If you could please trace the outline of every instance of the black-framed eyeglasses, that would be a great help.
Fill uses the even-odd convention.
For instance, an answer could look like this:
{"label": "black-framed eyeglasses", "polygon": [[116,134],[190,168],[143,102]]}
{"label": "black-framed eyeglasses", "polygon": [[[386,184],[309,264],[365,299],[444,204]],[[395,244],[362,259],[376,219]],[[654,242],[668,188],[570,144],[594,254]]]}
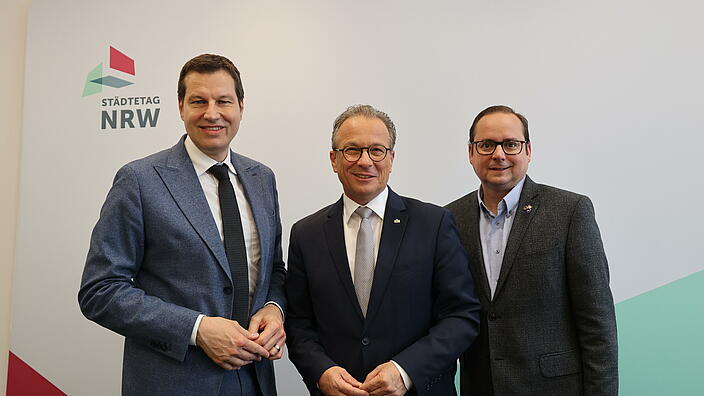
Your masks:
{"label": "black-framed eyeglasses", "polygon": [[492,155],[495,151],[497,146],[501,146],[503,151],[507,155],[516,155],[522,153],[523,145],[529,141],[511,140],[507,140],[500,142],[488,139],[480,141],[470,142],[470,144],[474,145],[476,150],[478,154],[483,155]]}
{"label": "black-framed eyeglasses", "polygon": [[332,150],[337,152],[341,152],[346,160],[350,162],[355,162],[359,160],[366,149],[368,155],[372,161],[377,162],[383,161],[386,157],[389,150],[390,152],[392,149],[379,144],[369,146],[365,147],[359,147],[351,146],[343,148],[333,148]]}

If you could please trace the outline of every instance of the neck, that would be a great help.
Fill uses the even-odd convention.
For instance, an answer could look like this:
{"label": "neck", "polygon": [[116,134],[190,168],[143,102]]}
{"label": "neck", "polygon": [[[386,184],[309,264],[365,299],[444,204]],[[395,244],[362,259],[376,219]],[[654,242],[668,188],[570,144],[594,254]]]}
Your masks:
{"label": "neck", "polygon": [[482,200],[485,206],[495,215],[498,211],[498,205],[508,193],[511,189],[505,190],[495,190],[482,185]]}

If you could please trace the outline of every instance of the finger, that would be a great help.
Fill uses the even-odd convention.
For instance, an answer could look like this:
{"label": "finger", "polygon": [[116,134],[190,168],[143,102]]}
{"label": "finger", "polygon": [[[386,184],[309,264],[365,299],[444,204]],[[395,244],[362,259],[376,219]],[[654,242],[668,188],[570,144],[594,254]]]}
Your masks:
{"label": "finger", "polygon": [[224,369],[229,371],[234,369],[234,367],[228,363],[226,362],[218,362],[218,365]]}
{"label": "finger", "polygon": [[367,392],[359,388],[352,385],[344,380],[341,380],[336,383],[339,389],[344,395],[357,396],[368,396]]}
{"label": "finger", "polygon": [[271,321],[266,323],[262,331],[258,340],[257,340],[259,344],[263,346],[267,349],[271,349],[275,343],[277,343],[279,338],[285,335],[283,325],[280,321],[276,320],[277,321]]}
{"label": "finger", "polygon": [[269,359],[271,360],[275,360],[280,359],[281,356],[283,351],[283,346],[282,346],[278,344],[274,344],[274,348],[273,346],[269,351],[270,354]]}
{"label": "finger", "polygon": [[243,366],[247,364],[251,363],[251,361],[243,359],[240,359],[236,357],[232,357],[227,360],[228,364],[234,368],[232,369],[239,369]]}
{"label": "finger", "polygon": [[341,371],[340,376],[346,383],[356,388],[362,385],[360,382],[345,370]]}
{"label": "finger", "polygon": [[269,359],[272,360],[276,360],[280,359],[283,355],[284,350],[285,346],[285,342],[283,339],[279,339],[282,340],[274,344],[274,346],[270,351],[270,355]]}
{"label": "finger", "polygon": [[278,356],[279,352],[280,351],[275,348],[273,348],[269,350],[269,355],[268,359],[271,360],[278,360],[279,358]]}
{"label": "finger", "polygon": [[267,330],[263,332],[257,342],[261,345],[266,349],[269,350],[277,344],[280,348],[284,345],[286,337],[282,327],[280,330],[272,334],[268,337]]}
{"label": "finger", "polygon": [[367,378],[363,384],[361,384],[360,388],[370,393],[372,393],[378,390],[382,387],[383,384],[380,376],[374,376],[370,378]]}
{"label": "finger", "polygon": [[366,383],[378,375],[379,370],[380,372],[380,367],[378,366],[373,370],[365,377],[365,381],[364,382]]}
{"label": "finger", "polygon": [[261,357],[268,358],[270,354],[269,351],[260,345],[256,341],[250,340],[246,340],[240,347],[252,354],[257,355]]}
{"label": "finger", "polygon": [[257,316],[255,316],[251,318],[248,330],[250,334],[251,333],[259,333],[260,326],[261,322],[261,318]]}
{"label": "finger", "polygon": [[344,395],[355,396],[369,396],[368,392],[365,391],[359,388],[353,386],[348,383],[344,382],[341,382],[340,386],[340,390],[342,391]]}
{"label": "finger", "polygon": [[239,359],[243,361],[249,361],[260,360],[260,355],[251,352],[244,348],[236,348],[230,351],[230,355],[229,358],[235,358]]}

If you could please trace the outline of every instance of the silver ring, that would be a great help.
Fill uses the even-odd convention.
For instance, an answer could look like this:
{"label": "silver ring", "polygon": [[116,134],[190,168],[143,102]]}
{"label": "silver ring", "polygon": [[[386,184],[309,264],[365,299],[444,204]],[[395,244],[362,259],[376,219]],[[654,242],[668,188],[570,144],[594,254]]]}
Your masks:
{"label": "silver ring", "polygon": [[276,345],[275,343],[274,348],[278,350],[276,351],[280,351],[281,349],[279,345],[277,343]]}

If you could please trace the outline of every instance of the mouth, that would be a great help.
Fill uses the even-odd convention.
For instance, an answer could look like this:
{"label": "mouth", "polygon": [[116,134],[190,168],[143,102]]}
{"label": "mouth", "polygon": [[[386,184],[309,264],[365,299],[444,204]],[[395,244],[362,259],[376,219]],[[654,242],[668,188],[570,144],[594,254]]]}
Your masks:
{"label": "mouth", "polygon": [[222,126],[215,125],[213,126],[199,126],[199,130],[200,129],[205,132],[208,133],[214,134],[225,128],[226,127]]}
{"label": "mouth", "polygon": [[354,176],[359,179],[364,180],[370,180],[377,177],[376,176],[376,175],[361,173],[353,173],[353,177]]}
{"label": "mouth", "polygon": [[500,172],[507,170],[511,168],[510,166],[505,166],[501,167],[499,166],[495,166],[493,167],[489,167],[490,172],[491,171],[495,171]]}

